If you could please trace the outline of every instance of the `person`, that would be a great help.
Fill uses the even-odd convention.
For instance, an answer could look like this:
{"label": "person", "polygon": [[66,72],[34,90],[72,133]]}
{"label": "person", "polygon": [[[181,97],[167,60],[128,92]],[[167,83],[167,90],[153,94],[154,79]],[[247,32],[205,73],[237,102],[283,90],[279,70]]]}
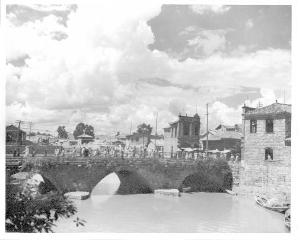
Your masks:
{"label": "person", "polygon": [[30,151],[29,146],[26,146],[24,152],[24,157],[28,157],[30,153]]}
{"label": "person", "polygon": [[17,152],[15,148],[13,152],[13,157],[16,157],[17,156]]}
{"label": "person", "polygon": [[32,157],[36,156],[36,155],[38,151],[38,150],[33,148],[32,151]]}
{"label": "person", "polygon": [[20,157],[20,149],[18,147],[17,152],[17,157]]}
{"label": "person", "polygon": [[236,162],[240,161],[239,160],[239,154],[236,154],[235,161]]}
{"label": "person", "polygon": [[60,155],[63,156],[64,156],[65,152],[64,148],[61,146]]}
{"label": "person", "polygon": [[81,156],[83,156],[84,158],[85,154],[85,149],[87,148],[83,147],[82,146],[81,152]]}
{"label": "person", "polygon": [[84,147],[84,157],[88,157],[89,155],[89,150],[88,149]]}
{"label": "person", "polygon": [[233,154],[231,154],[230,159],[231,162],[234,162],[235,158]]}
{"label": "person", "polygon": [[59,154],[59,148],[57,146],[55,149],[55,156],[58,156]]}

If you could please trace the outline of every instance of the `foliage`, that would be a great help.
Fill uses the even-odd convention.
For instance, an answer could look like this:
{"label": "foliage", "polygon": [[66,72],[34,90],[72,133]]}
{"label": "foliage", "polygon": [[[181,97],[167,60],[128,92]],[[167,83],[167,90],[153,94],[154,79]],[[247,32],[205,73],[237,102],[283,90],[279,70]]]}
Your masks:
{"label": "foliage", "polygon": [[209,159],[199,163],[200,171],[187,177],[183,182],[182,187],[191,187],[191,191],[212,192],[224,192],[226,189],[231,190],[233,181],[232,172],[227,162],[223,160],[219,159],[215,160],[216,159]]}
{"label": "foliage", "polygon": [[73,133],[75,139],[77,139],[77,137],[83,134],[85,134],[89,135],[93,137],[95,136],[94,131],[94,130],[93,126],[86,124],[82,123],[78,123]]}
{"label": "foliage", "polygon": [[65,131],[65,126],[59,126],[57,130],[58,134],[58,138],[65,139],[69,138],[68,137],[68,134],[66,130]]}
{"label": "foliage", "polygon": [[55,226],[54,222],[60,217],[69,217],[76,213],[76,208],[71,204],[73,203],[64,197],[64,196],[56,194],[49,195],[49,194],[43,197],[34,197],[26,192],[14,191],[13,187],[7,184],[6,205],[6,231],[11,232],[52,232],[52,227]]}
{"label": "foliage", "polygon": [[137,133],[141,134],[142,136],[146,136],[147,138],[146,148],[149,145],[150,141],[150,137],[152,130],[152,126],[151,128],[150,124],[143,123],[139,125],[138,125],[137,129]]}

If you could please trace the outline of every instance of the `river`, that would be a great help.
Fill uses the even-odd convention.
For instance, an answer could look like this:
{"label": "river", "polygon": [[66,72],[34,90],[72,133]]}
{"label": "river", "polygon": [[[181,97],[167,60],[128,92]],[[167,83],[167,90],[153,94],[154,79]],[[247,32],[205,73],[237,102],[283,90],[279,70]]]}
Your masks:
{"label": "river", "polygon": [[[61,219],[57,222],[57,226],[53,230],[57,232],[124,232],[138,232],[142,233],[149,232],[173,233],[218,232],[236,232],[247,233],[252,232],[256,233],[269,232],[289,232],[284,223],[284,215],[279,213],[270,211],[255,204],[254,199],[250,199],[240,196],[234,196],[223,193],[184,193],[181,197],[159,196],[152,194],[118,195],[114,195],[119,185],[118,179],[112,174],[98,184],[93,191],[90,198],[82,201],[76,199],[74,202],[78,210],[74,217],[67,219]],[[86,221],[85,226],[76,226],[74,220],[78,217]]]}

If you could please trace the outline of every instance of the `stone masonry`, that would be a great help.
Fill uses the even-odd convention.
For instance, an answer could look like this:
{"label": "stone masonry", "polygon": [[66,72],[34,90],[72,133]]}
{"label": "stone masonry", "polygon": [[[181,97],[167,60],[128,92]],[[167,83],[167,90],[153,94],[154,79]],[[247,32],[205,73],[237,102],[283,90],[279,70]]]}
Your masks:
{"label": "stone masonry", "polygon": [[[244,131],[242,145],[242,159],[240,173],[240,181],[238,191],[241,193],[253,195],[258,194],[262,194],[268,197],[277,197],[290,199],[290,186],[291,150],[291,146],[287,144],[287,140],[290,135],[287,123],[291,117],[291,113],[287,110],[291,109],[284,104],[275,103],[271,105],[263,108],[248,110],[244,108]],[[273,132],[266,132],[266,119],[273,119]],[[250,120],[254,120],[256,120],[256,132],[250,132]],[[272,149],[273,153],[273,159],[266,159],[266,148]]]}

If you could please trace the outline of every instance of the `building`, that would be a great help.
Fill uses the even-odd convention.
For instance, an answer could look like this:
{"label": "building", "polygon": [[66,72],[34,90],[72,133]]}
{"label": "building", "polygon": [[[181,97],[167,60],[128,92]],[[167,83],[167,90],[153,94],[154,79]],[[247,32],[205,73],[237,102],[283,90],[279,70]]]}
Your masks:
{"label": "building", "polygon": [[7,145],[12,144],[21,144],[25,142],[26,140],[26,132],[20,129],[13,125],[10,125],[6,127],[6,143]]}
{"label": "building", "polygon": [[207,137],[208,134],[208,150],[216,150],[222,151],[227,149],[237,153],[240,153],[241,145],[241,140],[242,136],[241,129],[242,129],[240,125],[236,124],[233,126],[229,126],[220,124],[219,126],[218,126],[214,129],[209,131],[201,136],[201,140],[203,147],[203,149],[206,149]]}
{"label": "building", "polygon": [[[126,146],[137,147],[149,147],[147,146],[151,143],[154,143],[154,145],[157,140],[157,143],[161,143],[161,141],[163,138],[163,136],[161,135],[151,135],[148,137],[147,135],[140,133],[138,133],[134,132],[133,134],[129,135],[126,136]],[[158,144],[157,145],[158,147]]]}
{"label": "building", "polygon": [[84,133],[84,134],[77,136],[77,138],[79,142],[79,144],[87,144],[94,141],[94,137],[90,135]]}
{"label": "building", "polygon": [[243,128],[242,151],[242,164],[244,167],[240,177],[240,191],[244,191],[253,194],[261,193],[272,196],[290,197],[290,180],[291,136],[291,105],[287,104],[281,104],[276,101],[276,103],[260,108],[252,108],[245,106],[243,108]]}
{"label": "building", "polygon": [[198,114],[193,115],[195,116],[183,116],[179,115],[177,121],[170,123],[168,128],[164,128],[164,151],[166,155],[168,154],[172,155],[183,148],[199,148],[200,144],[200,118]]}
{"label": "building", "polygon": [[34,143],[41,144],[49,144],[49,139],[52,137],[50,136],[52,135],[48,134],[32,133],[27,135],[27,140],[28,140]]}

